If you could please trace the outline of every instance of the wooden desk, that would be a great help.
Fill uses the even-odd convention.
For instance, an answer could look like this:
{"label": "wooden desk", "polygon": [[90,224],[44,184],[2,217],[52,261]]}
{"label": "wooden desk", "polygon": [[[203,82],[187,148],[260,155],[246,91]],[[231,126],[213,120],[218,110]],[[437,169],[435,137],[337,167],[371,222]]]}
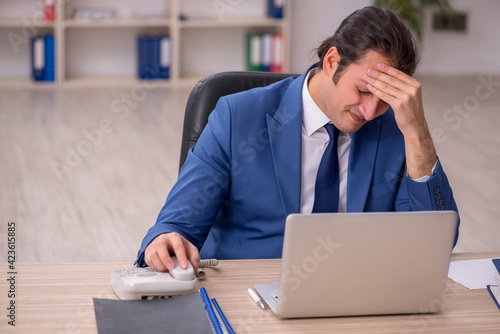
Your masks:
{"label": "wooden desk", "polygon": [[[446,292],[444,309],[440,314],[353,317],[280,320],[269,310],[260,310],[247,293],[247,288],[256,283],[278,282],[280,266],[280,260],[245,260],[243,261],[221,261],[217,269],[207,268],[207,278],[199,283],[204,286],[211,297],[216,298],[236,333],[424,333],[500,333],[500,311],[486,290],[469,290],[449,279]],[[110,284],[110,271],[131,266],[126,263],[33,264],[16,264],[16,329],[15,333],[45,333],[56,334],[69,333],[74,334],[97,333],[92,297],[117,299]],[[13,328],[7,324],[8,290],[7,264],[0,265],[4,277],[0,281],[1,318],[0,332],[4,333],[6,328],[10,333]],[[500,257],[499,253],[485,254],[458,254],[453,256],[453,260],[461,260],[477,258]]]}

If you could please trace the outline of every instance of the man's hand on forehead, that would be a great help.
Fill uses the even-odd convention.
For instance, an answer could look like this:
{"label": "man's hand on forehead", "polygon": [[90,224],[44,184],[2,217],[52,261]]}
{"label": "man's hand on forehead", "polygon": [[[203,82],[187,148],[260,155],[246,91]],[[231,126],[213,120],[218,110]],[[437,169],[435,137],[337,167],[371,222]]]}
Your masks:
{"label": "man's hand on forehead", "polygon": [[395,68],[379,62],[376,69],[369,69],[363,77],[367,84],[367,88],[373,94],[390,105],[394,111],[397,123],[400,129],[404,134],[410,131],[418,131],[421,127],[426,126],[422,102],[422,90],[421,85],[417,80]]}

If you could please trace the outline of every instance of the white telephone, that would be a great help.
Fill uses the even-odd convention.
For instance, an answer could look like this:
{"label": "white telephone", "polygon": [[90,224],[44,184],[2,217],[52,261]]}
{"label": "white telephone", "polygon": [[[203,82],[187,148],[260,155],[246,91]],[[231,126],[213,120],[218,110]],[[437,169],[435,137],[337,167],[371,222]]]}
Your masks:
{"label": "white telephone", "polygon": [[[197,277],[202,279],[206,276],[203,270],[199,269],[195,272],[189,261],[187,269],[182,269],[179,265],[176,257],[172,257],[175,264],[175,268],[168,272],[160,272],[148,267],[142,268],[136,267],[136,268],[116,270],[111,272],[111,280],[113,288],[117,296],[122,300],[166,298],[189,293],[195,291],[197,287]],[[218,260],[204,260],[200,261],[200,268],[218,265]]]}

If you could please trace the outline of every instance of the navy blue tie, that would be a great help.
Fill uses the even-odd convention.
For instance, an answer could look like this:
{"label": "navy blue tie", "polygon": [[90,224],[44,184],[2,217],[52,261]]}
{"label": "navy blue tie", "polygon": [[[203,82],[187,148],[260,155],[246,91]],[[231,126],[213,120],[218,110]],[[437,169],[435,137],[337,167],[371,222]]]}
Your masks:
{"label": "navy blue tie", "polygon": [[339,192],[339,168],[337,152],[337,143],[339,131],[333,124],[329,123],[325,127],[330,137],[330,141],[324,153],[319,166],[315,186],[315,198],[312,213],[326,212],[338,212]]}

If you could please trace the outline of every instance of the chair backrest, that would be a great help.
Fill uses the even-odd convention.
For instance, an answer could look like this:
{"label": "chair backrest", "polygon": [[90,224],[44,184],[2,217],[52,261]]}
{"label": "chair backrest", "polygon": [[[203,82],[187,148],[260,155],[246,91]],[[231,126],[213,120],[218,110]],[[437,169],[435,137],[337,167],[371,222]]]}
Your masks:
{"label": "chair backrest", "polygon": [[199,81],[192,90],[188,99],[185,113],[182,138],[179,169],[183,166],[190,148],[196,145],[197,141],[208,121],[209,114],[211,113],[220,97],[257,87],[262,87],[292,76],[298,76],[295,74],[275,73],[263,72],[241,72],[223,72],[211,75]]}

